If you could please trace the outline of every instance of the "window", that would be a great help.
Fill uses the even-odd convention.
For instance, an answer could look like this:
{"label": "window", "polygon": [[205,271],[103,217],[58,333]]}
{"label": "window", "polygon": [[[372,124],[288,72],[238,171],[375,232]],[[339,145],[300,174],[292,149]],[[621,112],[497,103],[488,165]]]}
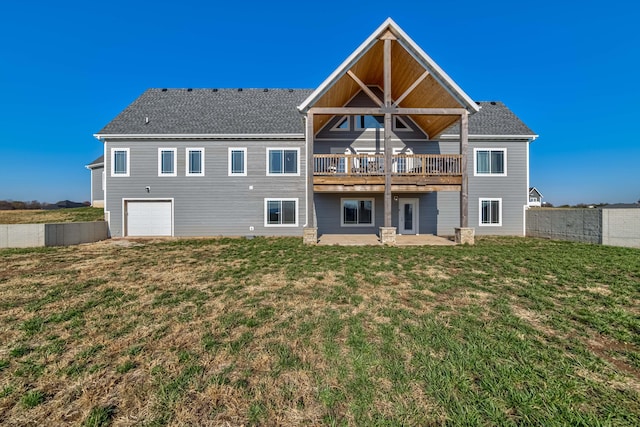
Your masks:
{"label": "window", "polygon": [[493,199],[480,199],[479,203],[480,213],[480,226],[501,226],[501,200],[503,200],[499,198]]}
{"label": "window", "polygon": [[335,125],[331,130],[340,131],[348,131],[350,128],[349,118],[348,116],[344,116],[339,119]]}
{"label": "window", "polygon": [[112,163],[111,172],[111,176],[129,176],[129,148],[111,148],[111,157]]}
{"label": "window", "polygon": [[247,176],[246,165],[246,158],[247,148],[229,148],[228,163],[228,176]]}
{"label": "window", "polygon": [[279,226],[286,227],[295,227],[298,223],[298,214],[297,210],[298,200],[296,197],[295,199],[265,199],[265,227],[275,227]]}
{"label": "window", "polygon": [[299,175],[299,168],[298,163],[299,153],[299,149],[267,149],[267,175]]}
{"label": "window", "polygon": [[359,115],[360,116],[355,116],[356,129],[384,129],[384,116],[375,116],[367,115],[363,116]]}
{"label": "window", "polygon": [[176,167],[176,148],[158,148],[158,176],[177,176]]}
{"label": "window", "polygon": [[341,227],[362,226],[374,226],[374,198],[368,198],[366,199],[341,199]]}
{"label": "window", "polygon": [[204,176],[204,148],[186,148],[186,176]]}
{"label": "window", "polygon": [[401,118],[397,116],[394,116],[393,119],[394,126],[393,127],[394,131],[410,131],[412,130],[410,126]]}
{"label": "window", "polygon": [[489,175],[506,176],[506,149],[474,149],[475,157],[475,175]]}

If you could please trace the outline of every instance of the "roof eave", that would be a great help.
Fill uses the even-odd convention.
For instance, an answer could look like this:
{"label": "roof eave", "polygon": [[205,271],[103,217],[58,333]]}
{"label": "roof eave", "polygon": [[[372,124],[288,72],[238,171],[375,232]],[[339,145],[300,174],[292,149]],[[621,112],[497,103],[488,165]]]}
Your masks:
{"label": "roof eave", "polygon": [[[488,140],[493,139],[519,139],[526,140],[532,142],[539,137],[539,135],[531,134],[518,135],[518,134],[493,135],[489,134],[469,134],[467,138],[474,139],[484,139]],[[442,139],[456,139],[460,138],[460,134],[443,134],[439,137]]]}
{"label": "roof eave", "polygon": [[288,139],[293,140],[304,139],[304,133],[284,133],[282,134],[94,134],[94,137],[102,141],[109,139],[214,139],[218,140],[243,139],[261,140],[276,139]]}

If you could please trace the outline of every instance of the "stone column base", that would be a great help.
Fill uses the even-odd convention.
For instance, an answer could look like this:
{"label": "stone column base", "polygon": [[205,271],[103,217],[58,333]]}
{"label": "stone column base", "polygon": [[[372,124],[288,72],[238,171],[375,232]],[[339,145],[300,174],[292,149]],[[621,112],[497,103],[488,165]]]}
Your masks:
{"label": "stone column base", "polygon": [[379,228],[380,242],[384,245],[395,245],[396,243],[396,227],[381,227]]}
{"label": "stone column base", "polygon": [[455,228],[455,242],[458,244],[465,244],[474,245],[475,241],[475,228]]}
{"label": "stone column base", "polygon": [[317,234],[318,228],[307,227],[303,229],[303,244],[308,245],[316,245],[318,242],[318,238]]}

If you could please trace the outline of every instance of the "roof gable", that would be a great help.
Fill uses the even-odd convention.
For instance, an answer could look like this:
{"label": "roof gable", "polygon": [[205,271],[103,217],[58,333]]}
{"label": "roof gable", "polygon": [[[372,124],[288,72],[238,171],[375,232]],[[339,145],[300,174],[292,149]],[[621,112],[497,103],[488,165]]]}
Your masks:
{"label": "roof gable", "polygon": [[[384,87],[384,58],[383,47],[385,39],[391,39],[391,96],[397,107],[416,108],[464,108],[473,113],[479,110],[478,106],[417,44],[389,17],[385,22],[364,41],[298,108],[303,113],[314,107],[343,107],[364,85]],[[458,116],[414,116],[413,119],[430,135],[437,135],[457,120]],[[314,122],[316,132],[331,118],[319,116]]]}

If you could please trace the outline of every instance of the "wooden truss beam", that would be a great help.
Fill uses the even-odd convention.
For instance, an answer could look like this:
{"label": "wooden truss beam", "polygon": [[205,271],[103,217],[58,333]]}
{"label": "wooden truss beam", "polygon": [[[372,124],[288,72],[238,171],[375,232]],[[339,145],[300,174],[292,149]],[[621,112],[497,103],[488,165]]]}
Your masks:
{"label": "wooden truss beam", "polygon": [[364,93],[365,92],[379,107],[382,107],[383,105],[382,101],[377,97],[373,91],[368,87],[350,70],[346,72],[360,87]]}
{"label": "wooden truss beam", "polygon": [[463,108],[414,108],[386,107],[374,108],[376,107],[312,107],[309,112],[316,115],[383,115],[386,113],[397,115],[443,115],[460,116],[467,113],[467,110]]}
{"label": "wooden truss beam", "polygon": [[394,102],[394,105],[397,106],[419,85],[425,78],[429,76],[429,71],[425,71],[404,93]]}

